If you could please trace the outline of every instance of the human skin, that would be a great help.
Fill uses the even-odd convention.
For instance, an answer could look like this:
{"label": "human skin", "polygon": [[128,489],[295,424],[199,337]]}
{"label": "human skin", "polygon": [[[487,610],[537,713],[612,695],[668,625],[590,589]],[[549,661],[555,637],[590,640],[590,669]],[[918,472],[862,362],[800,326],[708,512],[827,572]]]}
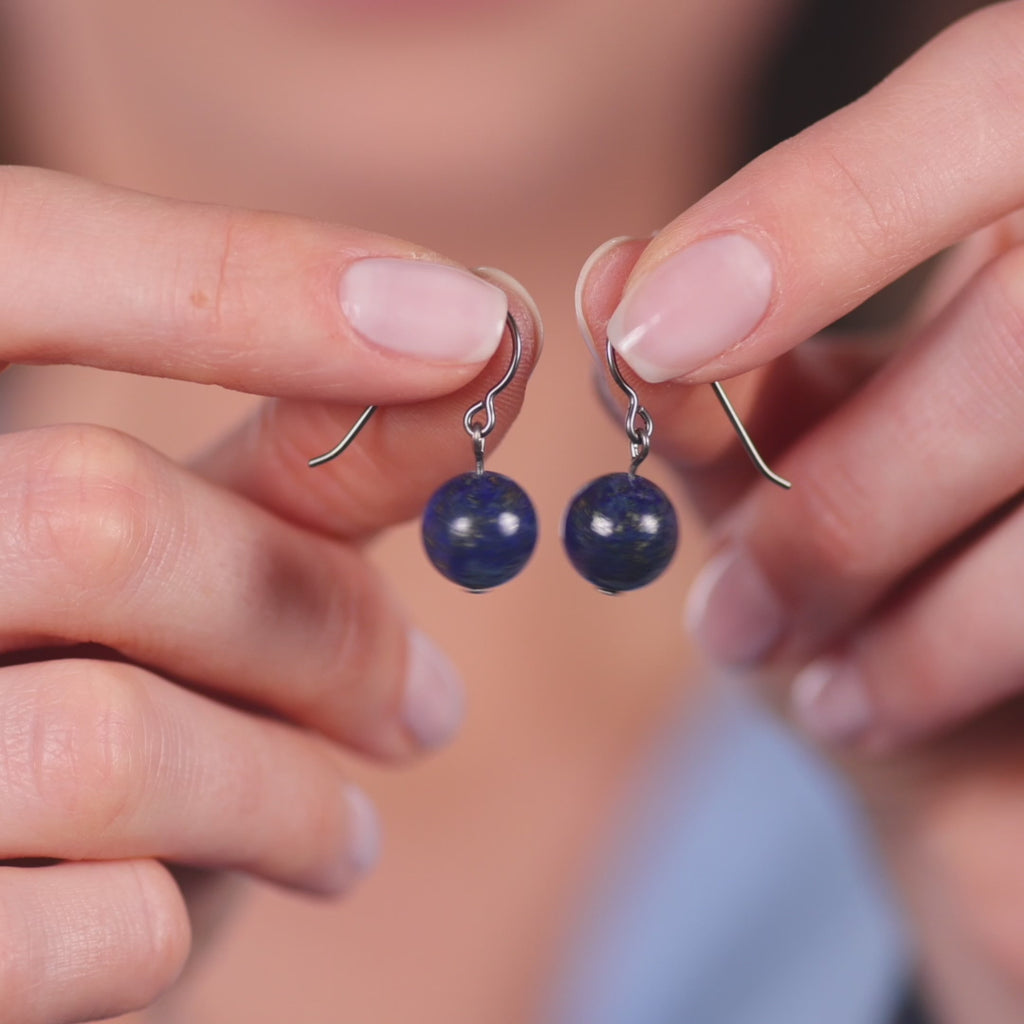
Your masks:
{"label": "human skin", "polygon": [[[4,356],[23,362],[72,361],[277,394],[277,400],[189,472],[127,435],[94,426],[64,426],[4,435],[4,484],[9,503],[3,553],[8,589],[4,634],[4,857],[89,862],[3,869],[5,1014],[22,1022],[90,1019],[148,1003],[181,969],[190,932],[181,897],[160,860],[243,871],[298,890],[329,895],[346,890],[376,860],[378,839],[373,807],[339,762],[339,747],[387,762],[406,760],[449,739],[461,715],[460,683],[443,655],[418,631],[358,549],[386,523],[429,495],[440,473],[457,469],[460,451],[433,434],[470,399],[451,384],[471,380],[484,360],[507,358],[501,346],[507,307],[522,327],[524,375],[503,397],[502,418],[510,420],[538,351],[539,337],[528,305],[479,278],[395,239],[283,217],[168,202],[32,169],[4,169]],[[351,284],[375,268],[417,289],[444,291],[443,348],[459,337],[451,315],[460,304],[468,315],[465,357],[413,358],[357,332],[378,299]],[[369,459],[302,489],[291,486],[293,453],[327,446],[358,405],[426,391],[435,400],[389,411],[365,447]],[[73,312],[67,322],[51,305],[43,265],[60,278]],[[403,340],[406,325],[384,322],[373,322],[372,337]],[[156,235],[166,240],[160,256],[129,258]],[[415,342],[430,337],[423,293]],[[71,951],[79,944],[95,950],[91,968]],[[322,374],[324,358],[338,362],[334,374]],[[366,300],[357,310],[345,306],[355,293]],[[210,697],[171,682],[187,679]],[[379,486],[381,465],[394,487]],[[16,262],[28,250],[39,262]],[[243,499],[259,490],[261,505]]]}
{"label": "human skin", "polygon": [[[571,335],[568,295],[582,258],[601,237],[627,230],[644,233],[670,221],[682,197],[699,195],[731,158],[749,63],[782,20],[783,6],[648,4],[649,21],[635,16],[635,5],[594,4],[587,19],[568,3],[483,12],[469,22],[432,21],[425,45],[423,21],[365,22],[333,8],[304,23],[281,8],[226,1],[149,10],[128,3],[15,5],[11,27],[24,60],[9,69],[21,104],[13,119],[24,159],[156,192],[312,213],[422,239],[463,262],[493,262],[521,274],[547,314],[549,345],[526,412],[498,463],[534,491],[546,522],[556,523],[569,479],[586,480],[626,453],[623,438],[587,403],[588,360]],[[411,776],[380,777],[353,767],[381,805],[389,842],[380,874],[341,916],[257,896],[233,941],[167,1018],[274,1020],[300,1012],[295,994],[357,1018],[509,1021],[527,1018],[574,897],[580,868],[628,766],[677,696],[683,652],[674,630],[687,566],[627,605],[588,594],[561,564],[550,526],[547,545],[520,583],[475,605],[410,563],[410,538],[400,535],[378,554],[419,621],[444,642],[470,681],[473,713],[462,745]],[[984,901],[946,898],[973,883],[1015,879],[1010,865],[993,874],[989,849],[957,840],[998,819],[1003,763],[938,746],[872,769],[870,791],[889,797],[875,806],[903,873],[951,1019],[1003,1020],[987,1005],[1016,949]],[[276,444],[259,426],[194,463],[195,469],[285,519],[333,531],[358,504],[383,499],[394,517],[404,516],[467,455],[457,425],[473,386],[444,403],[442,448],[426,463],[416,440],[393,447],[422,475],[411,489],[370,432],[331,477],[308,475],[299,456],[325,448],[381,383],[372,373],[343,395],[327,363],[309,388],[349,402],[310,428],[302,413],[262,413],[256,424],[298,424],[293,463],[244,457],[252,438]],[[734,500],[750,471],[732,456],[695,470],[694,437],[717,449],[727,445],[717,413],[700,397],[670,385],[652,399],[665,447],[710,516]],[[180,391],[161,413],[148,389],[142,410],[104,381],[74,376],[76,392],[60,395],[60,413],[99,392],[120,405],[109,417],[180,452]],[[643,245],[610,253],[605,286],[587,310],[600,332]],[[52,374],[22,381],[23,417],[29,418]],[[755,414],[752,425],[774,455],[790,442]],[[645,260],[671,246],[686,217],[658,238]],[[439,391],[466,383],[450,366],[433,379]],[[202,521],[250,521],[222,504]],[[105,310],[112,330],[124,317],[123,294]],[[251,972],[262,948],[272,960],[256,986]],[[288,694],[292,678],[261,693],[261,700]],[[409,115],[412,95],[431,113],[425,121]],[[802,391],[811,424],[821,398]],[[158,847],[152,853],[186,861],[200,857]],[[758,384],[753,376],[737,383],[741,400]],[[421,393],[393,391],[390,399],[416,400]],[[836,309],[851,298],[836,284]]]}
{"label": "human skin", "polygon": [[[1021,300],[1019,149],[1020,43],[1024,35],[1024,4],[989,6],[949,28],[869,94],[751,163],[667,226],[650,244],[629,243],[606,250],[581,286],[592,332],[606,333],[647,380],[677,381],[649,391],[663,453],[682,468],[698,503],[713,522],[711,560],[693,586],[688,613],[691,628],[711,661],[762,673],[800,728],[851,757],[921,924],[925,963],[944,1020],[1019,1018],[1022,964],[1018,915],[1021,882],[1012,857],[1020,760],[1014,739],[1023,651],[1016,622],[1019,607]],[[923,259],[959,242],[908,317],[884,336],[860,336],[854,346],[822,340],[792,349]],[[735,391],[767,453],[794,490],[736,486],[737,445],[693,407],[708,398],[686,386],[736,376]],[[703,310],[675,311],[695,279],[730,311],[699,337],[685,334]]]}

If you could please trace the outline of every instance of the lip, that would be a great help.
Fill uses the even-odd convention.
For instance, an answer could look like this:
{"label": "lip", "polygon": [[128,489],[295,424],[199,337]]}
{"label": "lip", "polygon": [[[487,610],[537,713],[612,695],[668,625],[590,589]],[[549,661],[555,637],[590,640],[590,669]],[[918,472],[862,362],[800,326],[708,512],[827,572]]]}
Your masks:
{"label": "lip", "polygon": [[418,15],[427,18],[443,15],[481,13],[514,7],[520,0],[280,0],[278,5],[294,10],[298,7],[314,13],[358,16],[360,20],[379,22],[393,19],[398,16],[411,17]]}

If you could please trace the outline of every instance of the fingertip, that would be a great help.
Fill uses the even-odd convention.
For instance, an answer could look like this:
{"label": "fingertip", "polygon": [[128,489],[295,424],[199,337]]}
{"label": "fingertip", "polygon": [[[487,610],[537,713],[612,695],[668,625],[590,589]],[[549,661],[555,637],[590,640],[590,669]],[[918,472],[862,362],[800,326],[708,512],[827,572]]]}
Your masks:
{"label": "fingertip", "polygon": [[575,287],[575,309],[579,330],[590,352],[600,364],[604,365],[603,344],[599,345],[594,339],[602,337],[612,313],[619,301],[626,281],[650,240],[625,235],[610,239],[592,252],[581,269]]}
{"label": "fingertip", "polygon": [[473,268],[473,273],[488,283],[500,288],[508,298],[508,311],[516,321],[522,337],[529,367],[535,365],[543,348],[544,336],[543,320],[537,303],[522,283],[504,270],[487,266]]}
{"label": "fingertip", "polygon": [[465,714],[465,688],[457,669],[444,652],[423,632],[414,628],[409,631],[406,676],[401,712],[404,726],[419,750],[427,752],[448,744],[460,730]]}
{"label": "fingertip", "polygon": [[731,545],[723,549],[710,560],[698,574],[692,585],[684,609],[685,627],[707,658],[722,666],[752,666],[760,664],[779,643],[787,628],[787,615],[778,596],[763,570],[743,546]]}
{"label": "fingertip", "polygon": [[770,247],[751,234],[733,230],[704,237],[677,250],[631,281],[606,326],[610,342],[619,354],[646,382],[690,381],[691,376],[707,370],[717,376],[720,362],[747,340],[766,317],[775,297],[777,278]]}
{"label": "fingertip", "polygon": [[506,292],[461,268],[427,260],[372,255],[352,261],[343,269],[338,288],[338,302],[348,325],[362,341],[392,354],[428,362],[466,364],[485,363],[495,352],[501,341],[507,310]]}
{"label": "fingertip", "polygon": [[[473,267],[473,273],[504,291],[509,299],[509,311],[521,321],[520,326],[525,330],[530,330],[540,344],[544,332],[542,316],[536,301],[521,281],[503,269],[487,266]],[[521,316],[525,310],[526,317]]]}
{"label": "fingertip", "polygon": [[189,913],[182,891],[170,871],[164,864],[152,859],[139,859],[125,864],[131,868],[145,909],[144,922],[147,949],[145,961],[150,973],[137,975],[139,990],[134,1002],[141,1006],[149,1002],[153,996],[168,989],[178,978],[186,966],[192,947],[192,928]]}
{"label": "fingertip", "polygon": [[790,707],[797,724],[814,739],[833,745],[850,745],[864,738],[872,724],[873,717],[868,691],[862,676],[853,664],[834,656],[827,656],[814,661],[799,672],[792,682],[790,693]]}
{"label": "fingertip", "polygon": [[351,783],[345,787],[345,798],[349,814],[350,826],[350,843],[349,858],[355,877],[362,877],[374,869],[379,861],[381,850],[381,828],[379,815],[373,802],[363,789]]}

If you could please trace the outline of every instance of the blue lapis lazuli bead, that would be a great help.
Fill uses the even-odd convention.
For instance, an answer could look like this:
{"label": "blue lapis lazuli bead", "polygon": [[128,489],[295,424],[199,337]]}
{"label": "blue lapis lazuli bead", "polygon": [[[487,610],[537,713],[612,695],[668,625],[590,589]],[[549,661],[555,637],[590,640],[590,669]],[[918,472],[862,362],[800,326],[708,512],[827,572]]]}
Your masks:
{"label": "blue lapis lazuli bead", "polygon": [[511,580],[525,566],[536,545],[538,530],[536,513],[530,498],[516,482],[501,474],[484,471],[466,473],[451,479],[437,490],[427,504],[422,521],[422,533],[425,549],[433,565],[447,578],[471,591],[481,592]]}
{"label": "blue lapis lazuli bead", "polygon": [[568,507],[563,525],[563,542],[570,561],[580,574],[603,591],[612,594],[643,587],[658,577],[670,563],[676,549],[678,538],[678,522],[673,506],[664,491],[648,479],[625,472],[605,475],[591,482],[574,497]]}

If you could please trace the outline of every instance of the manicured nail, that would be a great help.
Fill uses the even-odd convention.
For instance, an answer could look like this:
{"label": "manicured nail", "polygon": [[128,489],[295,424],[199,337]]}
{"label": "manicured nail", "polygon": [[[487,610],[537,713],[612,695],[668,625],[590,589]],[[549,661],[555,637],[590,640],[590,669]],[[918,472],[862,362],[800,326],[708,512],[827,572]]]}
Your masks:
{"label": "manicured nail", "polygon": [[448,743],[461,727],[465,709],[464,688],[459,674],[454,665],[427,636],[416,628],[409,633],[406,679],[402,710],[403,723],[418,745],[426,749],[433,749]]}
{"label": "manicured nail", "polygon": [[379,817],[373,803],[363,790],[349,783],[344,791],[349,813],[349,829],[350,841],[348,855],[348,862],[355,875],[363,875],[375,867],[379,859],[381,842]]}
{"label": "manicured nail", "polygon": [[332,895],[347,893],[355,883],[376,866],[380,853],[380,823],[375,807],[365,792],[355,784],[345,783],[342,792],[343,810],[345,817],[345,846],[339,857],[322,872],[314,883],[315,890],[325,894]]}
{"label": "manicured nail", "polygon": [[577,279],[574,295],[574,302],[578,328],[590,352],[604,373],[605,361],[605,347],[603,339],[599,348],[592,335],[589,324],[584,314],[584,300],[587,283],[595,267],[601,263],[610,253],[624,245],[634,242],[646,240],[630,236],[618,236],[607,241],[594,250],[583,265]]}
{"label": "manicured nail", "polygon": [[680,377],[708,363],[742,341],[763,318],[771,301],[774,275],[771,262],[761,248],[743,234],[723,234],[698,241],[668,258],[627,292],[608,324],[608,334],[614,347],[640,376],[653,383]]}
{"label": "manicured nail", "polygon": [[850,664],[835,658],[826,658],[810,664],[797,675],[792,684],[791,699],[793,714],[797,721],[811,736],[828,743],[844,743],[860,739],[871,724],[871,707],[861,674]]}
{"label": "manicured nail", "polygon": [[496,351],[503,334],[507,312],[507,297],[501,289],[462,269],[414,259],[368,258],[351,263],[341,277],[339,296],[342,310],[352,327],[368,341],[394,352],[431,361],[463,363],[485,362]]}
{"label": "manicured nail", "polygon": [[534,336],[535,341],[539,348],[543,347],[544,331],[544,325],[540,310],[533,297],[521,282],[503,270],[496,268],[483,266],[473,268],[473,273],[500,288],[506,295],[510,292],[518,296],[528,312],[533,322]]}
{"label": "manicured nail", "polygon": [[691,588],[685,614],[688,629],[709,658],[724,665],[751,665],[762,659],[779,641],[787,625],[786,615],[782,605],[760,568],[745,550],[738,546],[726,549],[711,560],[700,573]]}

